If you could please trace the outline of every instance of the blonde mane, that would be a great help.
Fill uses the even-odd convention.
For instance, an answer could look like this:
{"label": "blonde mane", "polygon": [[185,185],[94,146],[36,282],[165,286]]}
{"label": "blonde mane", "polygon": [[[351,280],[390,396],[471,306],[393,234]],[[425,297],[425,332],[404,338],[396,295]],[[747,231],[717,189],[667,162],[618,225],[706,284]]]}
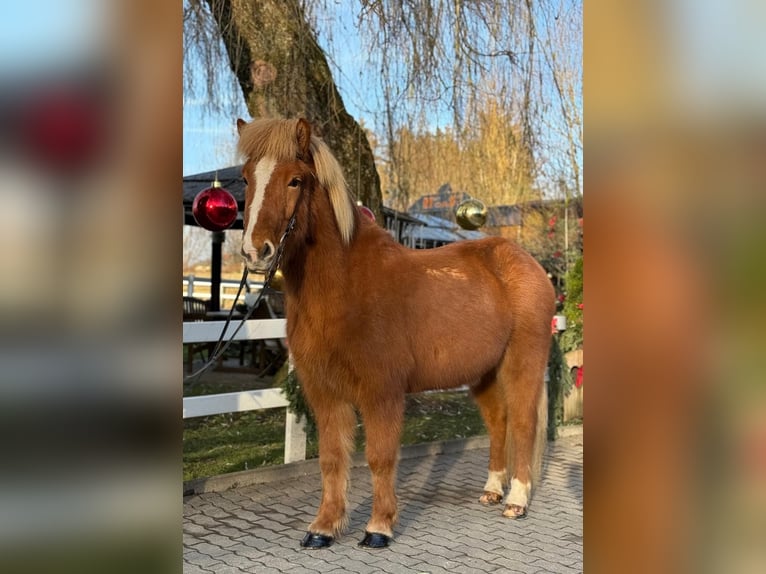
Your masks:
{"label": "blonde mane", "polygon": [[[240,127],[238,151],[247,158],[256,162],[263,157],[271,157],[278,161],[293,160],[298,158],[301,152],[296,135],[299,119],[281,119],[265,118],[255,120]],[[356,209],[352,196],[348,190],[341,166],[323,141],[312,134],[309,148],[320,184],[327,189],[328,195],[343,242],[349,244],[354,233]]]}

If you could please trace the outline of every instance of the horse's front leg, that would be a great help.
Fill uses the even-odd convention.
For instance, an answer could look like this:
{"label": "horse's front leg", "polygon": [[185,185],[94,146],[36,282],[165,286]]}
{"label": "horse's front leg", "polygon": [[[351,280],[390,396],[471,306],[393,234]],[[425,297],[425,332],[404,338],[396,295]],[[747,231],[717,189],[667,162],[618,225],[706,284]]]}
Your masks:
{"label": "horse's front leg", "polygon": [[404,394],[381,400],[370,397],[369,402],[360,409],[363,417],[366,436],[366,456],[372,477],[373,495],[373,506],[371,518],[367,525],[364,538],[359,545],[364,547],[379,548],[388,546],[393,534],[393,527],[397,519],[398,511],[395,490],[396,475],[404,408]]}
{"label": "horse's front leg", "polygon": [[356,423],[356,416],[353,406],[349,403],[337,401],[314,401],[312,405],[319,435],[319,460],[322,477],[322,499],[315,519],[310,525],[307,533],[300,545],[307,548],[320,548],[330,546],[346,525],[346,497],[348,481],[349,455],[352,448]]}

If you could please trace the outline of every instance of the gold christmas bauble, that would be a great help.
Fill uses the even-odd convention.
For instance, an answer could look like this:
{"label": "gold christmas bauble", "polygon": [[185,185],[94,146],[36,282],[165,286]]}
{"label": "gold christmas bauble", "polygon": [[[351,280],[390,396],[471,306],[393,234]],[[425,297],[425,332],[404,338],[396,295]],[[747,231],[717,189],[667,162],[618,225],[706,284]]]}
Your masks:
{"label": "gold christmas bauble", "polygon": [[472,198],[464,201],[459,204],[456,209],[456,221],[463,229],[470,230],[475,230],[482,226],[486,222],[487,216],[487,208],[484,203],[476,199]]}
{"label": "gold christmas bauble", "polygon": [[272,278],[269,284],[271,288],[277,291],[283,291],[284,287],[284,277],[281,269],[277,269]]}

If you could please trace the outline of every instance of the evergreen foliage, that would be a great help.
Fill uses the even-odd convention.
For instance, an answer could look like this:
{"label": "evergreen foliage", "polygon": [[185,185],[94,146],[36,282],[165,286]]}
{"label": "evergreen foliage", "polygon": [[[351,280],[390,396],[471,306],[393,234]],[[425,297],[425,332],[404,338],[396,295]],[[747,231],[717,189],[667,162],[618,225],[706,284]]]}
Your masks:
{"label": "evergreen foliage", "polygon": [[583,299],[583,258],[581,256],[570,269],[565,278],[566,297],[563,308],[563,315],[565,316],[567,328],[561,336],[560,345],[564,352],[566,352],[580,348],[583,344],[583,311],[582,307]]}
{"label": "evergreen foliage", "polygon": [[573,384],[572,378],[565,359],[559,339],[563,336],[553,334],[552,338],[549,357],[548,368],[548,440],[556,440],[556,428],[563,423],[563,408],[564,398],[569,392]]}
{"label": "evergreen foliage", "polygon": [[288,370],[287,374],[280,385],[289,403],[289,409],[297,415],[299,423],[305,416],[306,422],[306,433],[313,433],[315,428],[315,422],[310,408],[306,401],[300,386],[300,381],[295,370]]}

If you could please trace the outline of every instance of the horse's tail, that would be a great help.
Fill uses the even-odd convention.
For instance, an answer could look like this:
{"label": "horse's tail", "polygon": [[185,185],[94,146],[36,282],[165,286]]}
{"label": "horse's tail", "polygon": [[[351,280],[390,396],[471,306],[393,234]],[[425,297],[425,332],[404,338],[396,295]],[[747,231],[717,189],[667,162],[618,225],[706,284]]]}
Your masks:
{"label": "horse's tail", "polygon": [[548,424],[548,402],[547,383],[543,380],[537,406],[537,420],[535,432],[535,440],[532,461],[532,475],[533,485],[538,484],[541,479],[543,458],[547,444]]}

